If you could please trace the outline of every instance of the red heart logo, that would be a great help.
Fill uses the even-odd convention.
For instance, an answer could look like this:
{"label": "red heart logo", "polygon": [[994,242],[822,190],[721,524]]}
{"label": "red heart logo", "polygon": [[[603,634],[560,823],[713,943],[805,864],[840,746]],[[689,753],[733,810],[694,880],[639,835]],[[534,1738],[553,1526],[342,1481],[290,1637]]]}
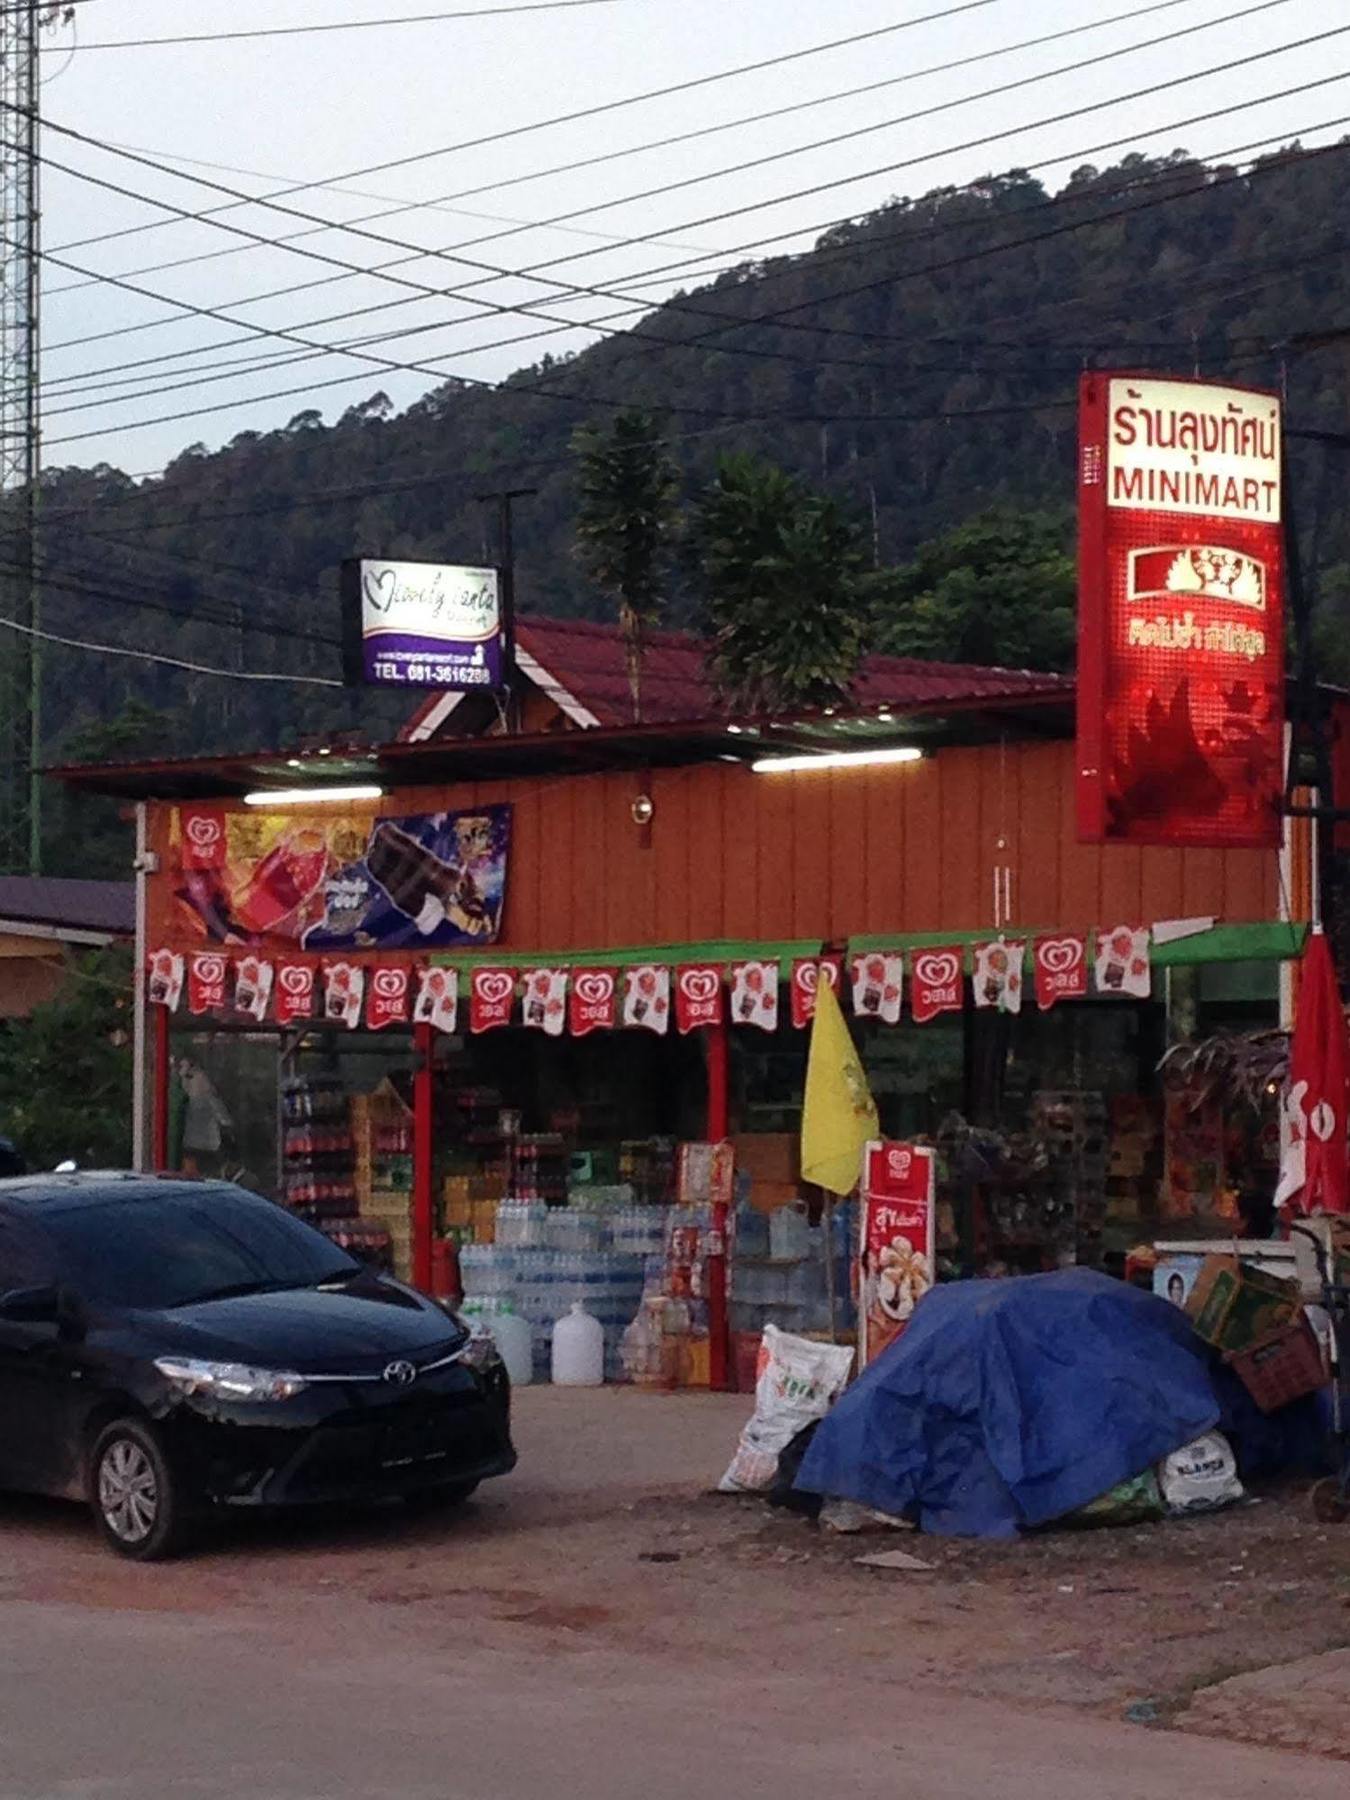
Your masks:
{"label": "red heart logo", "polygon": [[1051,973],[1065,973],[1076,967],[1082,959],[1083,945],[1078,939],[1064,938],[1043,943],[1039,949],[1039,957],[1043,967]]}
{"label": "red heart logo", "polygon": [[301,997],[312,992],[313,982],[313,973],[308,967],[291,965],[283,968],[280,973],[280,985],[285,993],[293,997]]}
{"label": "red heart logo", "polygon": [[400,999],[407,991],[407,974],[403,969],[386,968],[377,970],[373,979],[374,991],[378,997],[386,999]]}
{"label": "red heart logo", "polygon": [[214,985],[224,980],[226,967],[224,958],[218,955],[198,955],[194,962],[194,971],[199,981],[204,984]]}
{"label": "red heart logo", "polygon": [[187,837],[196,848],[203,849],[212,847],[219,841],[223,831],[222,821],[209,815],[195,814],[188,818],[185,828]]}
{"label": "red heart logo", "polygon": [[719,978],[715,972],[710,970],[691,969],[683,972],[680,978],[680,989],[685,998],[693,1002],[700,1003],[712,1000],[718,991]]}
{"label": "red heart logo", "polygon": [[515,980],[510,973],[503,971],[476,971],[474,977],[475,990],[483,1001],[490,1004],[497,1004],[508,998],[514,992]]}
{"label": "red heart logo", "polygon": [[916,958],[914,968],[916,981],[927,987],[947,987],[954,983],[960,975],[960,962],[953,952],[923,953]]}
{"label": "red heart logo", "polygon": [[590,971],[578,975],[574,981],[574,989],[579,999],[586,1005],[603,1005],[612,998],[614,990],[614,980],[612,975],[607,972]]}

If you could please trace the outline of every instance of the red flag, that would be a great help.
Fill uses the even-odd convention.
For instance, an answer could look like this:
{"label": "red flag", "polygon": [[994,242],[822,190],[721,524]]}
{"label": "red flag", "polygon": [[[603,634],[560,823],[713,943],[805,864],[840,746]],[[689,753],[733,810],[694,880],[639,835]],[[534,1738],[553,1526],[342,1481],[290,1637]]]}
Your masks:
{"label": "red flag", "polygon": [[914,953],[911,969],[911,1010],[916,1023],[926,1022],[946,1011],[962,1011],[965,1003],[963,974],[964,950],[960,945],[922,949]]}
{"label": "red flag", "polygon": [[792,964],[790,985],[791,1018],[794,1028],[803,1029],[810,1025],[815,1013],[817,982],[823,975],[837,994],[840,986],[842,962],[840,958],[814,958],[796,959]]}
{"label": "red flag", "polygon": [[696,1028],[718,1024],[724,1019],[724,994],[722,973],[719,965],[691,964],[678,967],[675,976],[675,1014],[678,1031],[683,1035]]}
{"label": "red flag", "polygon": [[409,968],[402,965],[377,966],[371,973],[366,995],[366,1026],[371,1031],[408,1022],[411,981]]}
{"label": "red flag", "polygon": [[1318,930],[1310,935],[1303,955],[1296,1021],[1292,1038],[1289,1073],[1282,1104],[1281,1131],[1281,1172],[1275,1203],[1302,1213],[1344,1213],[1350,1210],[1347,1175],[1347,1034],[1334,965],[1325,935]]}
{"label": "red flag", "polygon": [[573,973],[570,992],[569,1024],[572,1036],[586,1035],[595,1030],[611,1030],[615,1028],[617,1001],[617,977],[614,968],[581,968]]}
{"label": "red flag", "polygon": [[1036,997],[1039,1008],[1045,1011],[1061,999],[1084,998],[1088,992],[1088,965],[1085,939],[1076,933],[1059,936],[1037,938],[1034,945],[1034,964]]}
{"label": "red flag", "polygon": [[473,969],[470,980],[470,1029],[474,1034],[510,1024],[515,995],[516,979],[514,970],[509,969],[480,967]]}
{"label": "red flag", "polygon": [[274,1010],[277,1023],[281,1025],[291,1024],[298,1019],[312,1017],[315,997],[315,970],[312,965],[294,962],[283,962],[278,965],[274,993]]}
{"label": "red flag", "polygon": [[224,956],[213,952],[200,952],[192,955],[188,964],[188,993],[189,1009],[192,1014],[199,1015],[218,1010],[224,1006],[230,965]]}
{"label": "red flag", "polygon": [[223,814],[217,809],[185,809],[181,816],[182,844],[182,868],[192,871],[220,870],[226,866],[227,856],[226,826]]}

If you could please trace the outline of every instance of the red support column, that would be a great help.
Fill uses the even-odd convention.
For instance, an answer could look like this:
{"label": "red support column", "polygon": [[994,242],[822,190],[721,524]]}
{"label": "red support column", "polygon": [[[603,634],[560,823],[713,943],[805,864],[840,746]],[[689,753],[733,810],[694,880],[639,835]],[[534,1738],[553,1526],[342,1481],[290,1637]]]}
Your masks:
{"label": "red support column", "polygon": [[154,1051],[152,1078],[153,1082],[151,1168],[157,1172],[165,1172],[169,1166],[170,1013],[167,1005],[152,1006]]}
{"label": "red support column", "polygon": [[[724,1201],[713,1204],[711,1243],[706,1263],[709,1315],[709,1386],[714,1391],[727,1391],[730,1386],[730,1344],[727,1282],[728,1206]],[[728,1028],[725,1019],[706,1028],[707,1064],[707,1139],[712,1142],[724,1141],[729,1131],[729,1051]]]}
{"label": "red support column", "polygon": [[419,1023],[414,1026],[415,1065],[413,1102],[412,1284],[428,1294],[432,1288],[432,1242],[434,1233],[433,1156],[433,1072],[434,1032],[430,1023]]}

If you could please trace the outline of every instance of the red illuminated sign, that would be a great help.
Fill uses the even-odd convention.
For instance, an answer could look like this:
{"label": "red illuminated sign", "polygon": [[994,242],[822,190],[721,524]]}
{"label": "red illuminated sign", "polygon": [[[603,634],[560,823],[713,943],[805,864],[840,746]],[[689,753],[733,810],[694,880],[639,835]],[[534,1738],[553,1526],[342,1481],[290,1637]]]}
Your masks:
{"label": "red illuminated sign", "polygon": [[1151,376],[1091,373],[1080,383],[1079,530],[1078,824],[1083,840],[1219,847],[1272,846],[1278,843],[1284,724],[1283,671],[1282,421],[1279,397],[1262,390]]}

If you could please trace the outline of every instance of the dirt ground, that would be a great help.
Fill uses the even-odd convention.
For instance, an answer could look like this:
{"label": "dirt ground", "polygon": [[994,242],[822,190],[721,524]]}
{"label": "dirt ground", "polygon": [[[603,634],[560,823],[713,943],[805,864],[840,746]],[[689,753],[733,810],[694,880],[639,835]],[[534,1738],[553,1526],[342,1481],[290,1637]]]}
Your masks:
{"label": "dirt ground", "polygon": [[[1120,1530],[1049,1534],[997,1546],[902,1533],[840,1537],[753,1500],[711,1494],[749,1407],[741,1397],[540,1388],[517,1395],[520,1468],[454,1517],[389,1510],[334,1519],[240,1522],[179,1563],[146,1568],[122,1564],[102,1549],[80,1510],[36,1501],[0,1501],[0,1608],[47,1604],[92,1614],[158,1613],[246,1626],[298,1645],[329,1633],[354,1633],[364,1645],[405,1641],[411,1624],[437,1641],[568,1656],[637,1653],[689,1669],[730,1658],[744,1680],[802,1668],[886,1667],[893,1682],[1034,1708],[1071,1708],[1156,1729],[1180,1728],[1350,1759],[1350,1530],[1314,1523],[1303,1487],[1288,1487],[1211,1518]],[[898,1574],[858,1567],[857,1556],[898,1546],[933,1566]]]}

